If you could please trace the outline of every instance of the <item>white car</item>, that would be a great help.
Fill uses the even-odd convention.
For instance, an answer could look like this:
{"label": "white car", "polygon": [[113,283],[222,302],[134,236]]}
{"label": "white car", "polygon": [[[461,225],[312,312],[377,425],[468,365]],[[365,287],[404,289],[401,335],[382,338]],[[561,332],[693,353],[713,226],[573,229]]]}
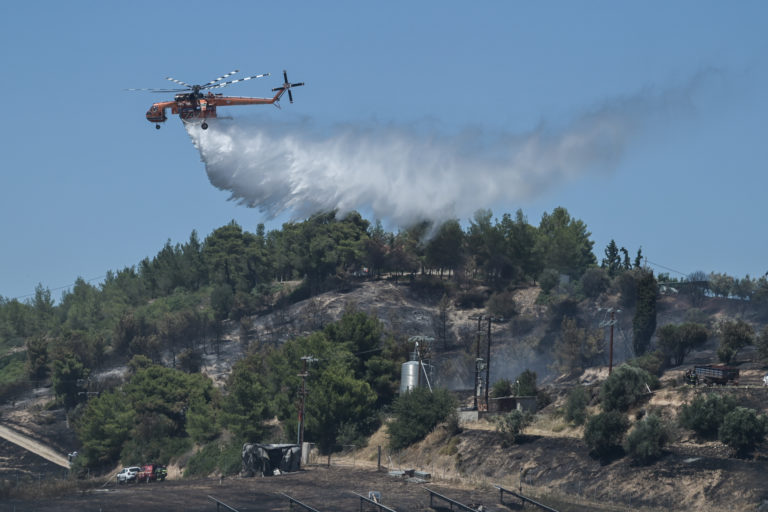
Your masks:
{"label": "white car", "polygon": [[135,467],[125,467],[116,475],[117,481],[120,484],[131,482],[136,480],[138,473],[142,470],[138,467],[134,466]]}

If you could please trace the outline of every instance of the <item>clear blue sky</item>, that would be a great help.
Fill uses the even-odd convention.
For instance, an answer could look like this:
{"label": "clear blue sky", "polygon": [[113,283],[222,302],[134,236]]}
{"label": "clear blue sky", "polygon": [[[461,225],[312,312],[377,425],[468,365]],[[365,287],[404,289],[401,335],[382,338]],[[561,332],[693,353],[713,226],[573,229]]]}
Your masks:
{"label": "clear blue sky", "polygon": [[[544,212],[562,205],[591,229],[598,260],[611,237],[634,254],[640,245],[650,261],[686,273],[698,270],[757,276],[768,271],[768,232],[765,228],[768,148],[768,2],[615,2],[431,1],[417,2],[50,2],[4,2],[0,8],[0,35],[2,46],[2,172],[0,179],[0,296],[22,298],[32,293],[38,282],[56,292],[80,276],[90,280],[154,255],[167,240],[183,243],[194,229],[203,237],[233,219],[251,231],[261,222],[280,227],[259,211],[227,200],[230,194],[211,185],[200,156],[177,118],[158,131],[143,117],[149,105],[170,96],[122,90],[133,87],[167,87],[166,76],[201,84],[237,67],[247,74],[271,72],[274,76],[235,85],[225,91],[233,95],[268,96],[282,69],[308,86],[296,90],[296,104],[274,107],[244,107],[235,114],[266,125],[286,121],[311,123],[317,130],[342,126],[408,127],[425,124],[442,134],[481,133],[492,139],[498,134],[562,133],[594,113],[621,104],[643,120],[607,161],[590,162],[524,194],[509,194],[477,208],[490,207],[498,215],[521,208],[535,226]],[[604,150],[612,152],[610,136]]]}

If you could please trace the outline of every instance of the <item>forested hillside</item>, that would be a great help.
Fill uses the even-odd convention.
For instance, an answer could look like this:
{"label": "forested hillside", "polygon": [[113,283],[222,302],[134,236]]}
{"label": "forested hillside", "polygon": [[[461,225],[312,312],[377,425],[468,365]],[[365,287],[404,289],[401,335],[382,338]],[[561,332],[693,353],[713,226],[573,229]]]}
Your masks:
{"label": "forested hillside", "polygon": [[[329,212],[267,232],[261,224],[253,234],[233,222],[214,231],[201,241],[195,231],[184,244],[167,242],[157,254],[128,268],[108,272],[104,282],[95,285],[80,279],[56,302],[42,284],[28,301],[0,298],[0,398],[9,399],[36,385],[52,382],[59,405],[66,409],[82,444],[81,465],[106,467],[120,459],[167,461],[195,444],[211,446],[218,466],[239,465],[239,447],[244,439],[294,440],[303,357],[312,356],[313,369],[306,434],[325,451],[373,433],[395,398],[400,364],[412,348],[398,333],[386,332],[376,317],[351,308],[340,319],[278,345],[249,344],[246,357],[236,363],[224,388],[218,388],[199,372],[203,354],[216,352],[225,332],[239,329],[246,341],[253,316],[279,311],[296,302],[330,290],[343,290],[361,279],[389,279],[428,291],[443,304],[485,309],[488,314],[511,319],[519,313],[512,295],[515,289],[535,283],[542,289],[537,302],[553,309],[552,326],[539,349],[557,348],[564,372],[590,363],[588,336],[574,309],[576,302],[614,290],[624,307],[633,309],[633,347],[636,357],[646,353],[657,330],[655,307],[660,285],[688,296],[693,304],[704,297],[721,296],[747,301],[759,311],[768,312],[768,280],[701,272],[681,279],[655,275],[644,266],[640,248],[633,255],[612,241],[597,259],[587,226],[559,207],[532,226],[521,211],[496,217],[489,211],[479,211],[464,230],[456,219],[439,225],[422,224],[392,233],[354,213],[341,217]],[[661,364],[679,362],[701,339],[693,325],[658,330]],[[128,379],[95,384],[88,377],[109,365],[129,365]],[[733,346],[723,348],[722,360],[728,360],[744,344],[737,332]],[[765,331],[748,339],[768,345]],[[192,470],[206,457],[191,461]]]}

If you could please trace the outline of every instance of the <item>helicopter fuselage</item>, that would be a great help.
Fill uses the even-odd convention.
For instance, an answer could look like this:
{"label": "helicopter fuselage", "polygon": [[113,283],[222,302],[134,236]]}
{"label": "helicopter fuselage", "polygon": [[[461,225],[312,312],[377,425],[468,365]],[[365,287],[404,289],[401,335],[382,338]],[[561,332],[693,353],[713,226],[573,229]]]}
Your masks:
{"label": "helicopter fuselage", "polygon": [[183,120],[188,121],[198,119],[217,118],[216,109],[220,106],[228,106],[272,104],[278,101],[286,89],[281,88],[273,98],[234,97],[226,96],[211,93],[205,94],[198,92],[193,92],[176,94],[173,101],[155,102],[146,113],[147,120],[152,123],[164,123],[167,119],[166,109],[170,109],[170,115],[178,115]]}

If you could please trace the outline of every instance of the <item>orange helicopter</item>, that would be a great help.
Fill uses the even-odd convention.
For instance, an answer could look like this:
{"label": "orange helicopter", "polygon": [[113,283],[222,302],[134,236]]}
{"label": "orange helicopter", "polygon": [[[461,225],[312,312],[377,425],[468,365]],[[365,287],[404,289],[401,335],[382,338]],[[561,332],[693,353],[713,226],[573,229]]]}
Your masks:
{"label": "orange helicopter", "polygon": [[269,73],[261,74],[225,82],[220,82],[236,73],[240,70],[235,70],[202,85],[191,85],[171,77],[165,79],[185,87],[181,89],[127,89],[132,91],[169,92],[175,92],[174,101],[155,102],[146,113],[146,117],[149,122],[154,123],[158,130],[167,119],[166,109],[170,108],[171,114],[177,114],[185,122],[192,122],[196,120],[202,120],[201,127],[204,131],[208,126],[206,119],[217,117],[217,107],[224,106],[272,104],[279,107],[279,100],[284,93],[288,91],[289,101],[293,103],[291,88],[305,85],[302,83],[289,83],[286,70],[283,71],[284,84],[271,90],[277,93],[271,98],[233,97],[214,94],[211,90],[225,87],[232,84],[271,75]]}

